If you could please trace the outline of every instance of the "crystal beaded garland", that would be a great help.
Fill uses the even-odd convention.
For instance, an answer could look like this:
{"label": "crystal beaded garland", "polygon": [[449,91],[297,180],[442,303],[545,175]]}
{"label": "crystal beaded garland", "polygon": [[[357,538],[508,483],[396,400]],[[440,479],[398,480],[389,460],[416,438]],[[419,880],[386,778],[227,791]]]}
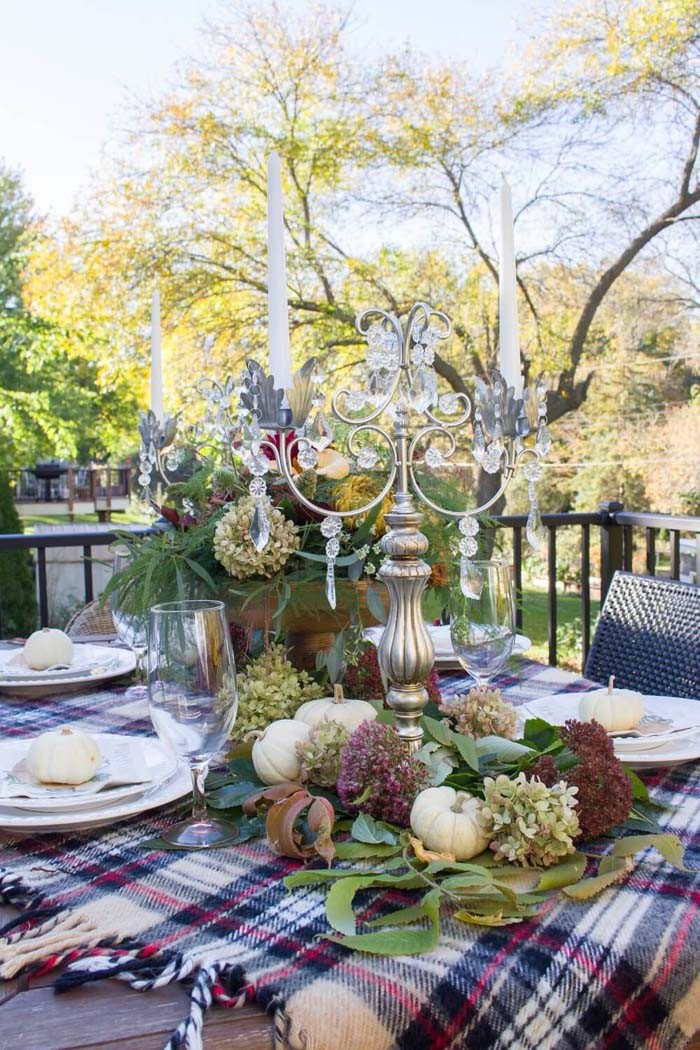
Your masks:
{"label": "crystal beaded garland", "polygon": [[326,596],[331,609],[336,609],[335,568],[335,561],[339,553],[340,547],[339,535],[342,530],[342,523],[337,517],[326,516],[321,523],[320,528],[321,533],[327,541],[325,549],[327,563],[326,578]]}
{"label": "crystal beaded garland", "polygon": [[483,587],[483,577],[481,572],[471,559],[478,553],[478,542],[477,538],[479,529],[478,521],[472,515],[466,515],[458,521],[458,527],[461,537],[459,542],[460,560],[460,588],[465,597],[477,599],[480,595]]}

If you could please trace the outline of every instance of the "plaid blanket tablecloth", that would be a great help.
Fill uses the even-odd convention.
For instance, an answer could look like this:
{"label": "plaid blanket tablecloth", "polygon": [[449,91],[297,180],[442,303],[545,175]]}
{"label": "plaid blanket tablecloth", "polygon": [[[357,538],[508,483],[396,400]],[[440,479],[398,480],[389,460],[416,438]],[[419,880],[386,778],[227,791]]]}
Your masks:
{"label": "plaid blanket tablecloth", "polygon": [[[443,917],[439,949],[421,956],[384,958],[353,952],[325,938],[324,894],[313,888],[286,893],[281,880],[300,865],[274,857],[260,840],[205,853],[146,850],[138,845],[173,821],[172,812],[158,812],[99,831],[18,838],[0,834],[0,886],[4,899],[22,909],[16,920],[0,932],[0,977],[8,978],[22,971],[42,972],[68,961],[64,985],[115,976],[144,991],[174,981],[192,982],[191,1009],[168,1046],[200,1048],[203,1014],[212,999],[233,1007],[254,1000],[274,1013],[277,1045],[295,1050],[454,1050],[468,1048],[535,1050],[599,1048],[680,1048],[700,1026],[700,979],[698,975],[700,876],[671,869],[653,852],[643,855],[625,881],[589,903],[551,901],[542,918],[510,927],[479,930]],[[70,721],[100,731],[151,733],[144,705],[128,704],[118,690],[36,701],[0,699],[0,725],[4,734],[25,735]],[[656,796],[673,807],[662,819],[685,842],[688,867],[700,869],[700,764],[688,764],[646,778]],[[516,704],[550,693],[584,690],[587,683],[561,671],[520,660],[517,674],[500,682]],[[410,902],[410,895],[366,894],[364,918],[369,919]],[[457,675],[441,679],[446,695],[461,684]]]}

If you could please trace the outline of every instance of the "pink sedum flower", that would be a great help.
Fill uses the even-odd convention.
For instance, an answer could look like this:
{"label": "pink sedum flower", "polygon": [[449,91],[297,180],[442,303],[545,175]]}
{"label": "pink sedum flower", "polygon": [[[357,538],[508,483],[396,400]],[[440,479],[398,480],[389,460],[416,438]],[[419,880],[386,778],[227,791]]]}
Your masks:
{"label": "pink sedum flower", "polygon": [[428,768],[408,753],[394,729],[387,725],[373,721],[363,723],[353,732],[341,753],[341,770],[337,784],[338,795],[348,811],[353,814],[362,811],[375,818],[404,827],[409,827],[411,807],[418,792],[428,784]]}

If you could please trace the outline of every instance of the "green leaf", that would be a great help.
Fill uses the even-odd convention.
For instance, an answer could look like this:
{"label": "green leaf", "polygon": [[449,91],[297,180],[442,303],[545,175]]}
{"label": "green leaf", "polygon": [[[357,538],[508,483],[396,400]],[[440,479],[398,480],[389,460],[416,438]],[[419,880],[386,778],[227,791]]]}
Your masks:
{"label": "green leaf", "polygon": [[209,806],[219,809],[229,808],[233,808],[241,805],[246,798],[259,790],[259,784],[244,781],[226,785],[207,793],[206,801]]}
{"label": "green leaf", "polygon": [[569,886],[579,881],[585,872],[587,859],[585,855],[577,851],[559,863],[548,868],[541,872],[537,889],[541,891],[554,890]]}
{"label": "green leaf", "polygon": [[391,928],[366,934],[349,934],[341,938],[330,935],[329,940],[349,948],[374,954],[391,955],[421,954],[436,949],[439,939],[439,911],[440,895],[438,890],[434,889],[426,893],[420,906],[423,913],[415,917],[426,920],[429,924],[427,928],[397,930]]}
{"label": "green leaf", "polygon": [[507,915],[504,908],[495,909],[490,913],[478,913],[472,910],[460,909],[454,913],[454,917],[465,924],[493,927],[509,925],[518,923],[536,913],[536,909],[528,909],[511,916]]}
{"label": "green leaf", "polygon": [[347,842],[336,843],[336,858],[339,860],[355,860],[367,858],[382,857],[386,857],[394,855],[400,847],[398,846],[381,843],[370,844],[363,842]]}
{"label": "green leaf", "polygon": [[356,557],[356,560],[347,567],[347,578],[353,582],[357,582],[361,579],[364,568],[364,561]]}
{"label": "green leaf", "polygon": [[561,744],[558,727],[553,726],[542,718],[530,718],[525,723],[523,733],[522,742],[526,745],[532,746],[537,750],[541,752],[549,749],[552,745]]}
{"label": "green leaf", "polygon": [[492,755],[504,762],[514,761],[525,756],[530,756],[534,753],[532,748],[516,741],[496,736],[486,736],[475,741],[476,752],[478,756]]}
{"label": "green leaf", "polygon": [[444,725],[440,720],[425,716],[421,720],[421,724],[425,732],[434,740],[440,744],[450,748],[454,748],[453,737],[457,735],[450,730],[448,726]]}
{"label": "green leaf", "polygon": [[360,813],[353,823],[351,830],[352,837],[358,842],[367,843],[384,843],[394,846],[398,841],[397,833],[384,822],[376,820],[366,813]]}
{"label": "green leaf", "polygon": [[201,578],[212,590],[216,590],[216,584],[210,575],[202,565],[193,559],[185,558],[185,561],[189,569]]}
{"label": "green leaf", "polygon": [[247,756],[237,756],[229,761],[228,766],[231,773],[236,776],[237,780],[263,786],[259,780],[251,758]]}
{"label": "green leaf", "polygon": [[365,925],[370,927],[385,926],[402,925],[415,922],[426,917],[425,898],[420,903],[400,909],[396,910],[376,919],[368,921]]}
{"label": "green leaf", "polygon": [[646,802],[648,802],[650,798],[645,784],[644,783],[635,771],[627,767],[623,767],[626,774],[632,783],[633,793],[633,798],[639,800]]}
{"label": "green leaf", "polygon": [[476,771],[479,771],[479,761],[475,742],[472,738],[457,733],[453,733],[454,744],[461,756],[468,766]]}
{"label": "green leaf", "polygon": [[369,611],[376,620],[382,624],[386,624],[387,620],[387,612],[381,596],[382,592],[377,586],[370,584],[367,589],[366,602]]}
{"label": "green leaf", "polygon": [[628,836],[616,842],[612,850],[612,857],[629,857],[644,849],[651,847],[655,848],[671,866],[681,871],[691,871],[684,865],[684,849],[681,840],[675,834],[642,834],[644,835]]}
{"label": "green leaf", "polygon": [[347,934],[354,934],[356,929],[356,922],[353,907],[353,903],[356,893],[360,890],[371,887],[375,881],[375,876],[356,876],[336,882],[329,890],[326,903],[326,916],[331,926],[339,932]]}
{"label": "green leaf", "polygon": [[[315,883],[333,882],[339,879],[357,877],[357,872],[352,869],[335,869],[319,868],[317,869],[303,869],[284,878],[283,883],[287,889],[311,885]],[[386,876],[393,877],[389,874],[399,868],[405,869],[402,874],[394,877],[403,880],[407,877],[416,880],[417,884],[422,884],[412,869],[406,871],[406,862],[400,857],[383,862],[382,869],[363,873],[366,877],[372,876],[375,880],[379,880]]]}
{"label": "green leaf", "polygon": [[[297,550],[294,555],[313,562],[326,564],[327,560],[326,555],[316,554],[312,552],[301,550]],[[337,567],[344,567],[353,565],[358,562],[362,565],[356,554],[340,556],[334,560]]]}
{"label": "green leaf", "polygon": [[575,900],[587,900],[601,892],[618,881],[625,870],[626,866],[624,859],[609,857],[606,871],[590,878],[582,880],[573,885],[563,887],[562,892],[568,897]]}

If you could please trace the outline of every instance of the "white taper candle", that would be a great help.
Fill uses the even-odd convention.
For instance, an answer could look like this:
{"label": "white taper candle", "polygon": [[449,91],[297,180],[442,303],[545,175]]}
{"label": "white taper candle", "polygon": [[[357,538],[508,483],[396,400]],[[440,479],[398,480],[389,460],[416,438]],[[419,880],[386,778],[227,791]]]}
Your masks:
{"label": "white taper candle", "polygon": [[290,352],[284,234],[284,223],[280,157],[274,152],[268,157],[267,172],[268,266],[268,300],[270,373],[274,376],[276,388],[290,389],[292,382],[291,357]]}
{"label": "white taper candle", "polygon": [[162,353],[161,342],[160,303],[159,290],[157,289],[153,292],[151,318],[151,370],[150,379],[151,409],[159,420],[164,419],[163,392]]}
{"label": "white taper candle", "polygon": [[514,387],[516,397],[521,396],[523,386],[521,368],[518,323],[517,290],[511,189],[503,176],[500,189],[500,228],[499,311],[499,352],[500,370],[509,386]]}

